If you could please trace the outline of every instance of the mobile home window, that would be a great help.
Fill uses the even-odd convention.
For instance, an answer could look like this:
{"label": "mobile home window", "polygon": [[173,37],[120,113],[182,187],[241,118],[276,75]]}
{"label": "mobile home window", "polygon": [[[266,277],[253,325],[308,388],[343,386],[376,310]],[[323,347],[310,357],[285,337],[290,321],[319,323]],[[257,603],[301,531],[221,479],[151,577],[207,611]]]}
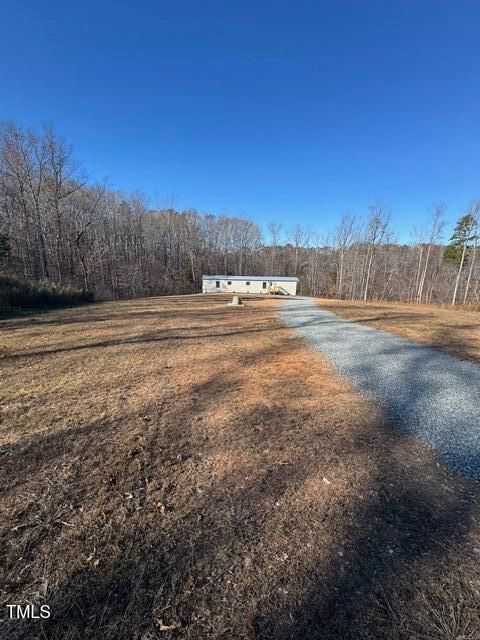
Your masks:
{"label": "mobile home window", "polygon": [[267,287],[267,283],[265,282],[263,282],[262,287],[264,289],[268,288]]}
{"label": "mobile home window", "polygon": [[249,280],[248,282],[247,280],[246,285],[249,286],[250,284]]}
{"label": "mobile home window", "polygon": [[227,281],[227,285],[231,285],[233,283],[231,281]]}
{"label": "mobile home window", "polygon": [[220,288],[220,281],[216,281],[216,288]]}

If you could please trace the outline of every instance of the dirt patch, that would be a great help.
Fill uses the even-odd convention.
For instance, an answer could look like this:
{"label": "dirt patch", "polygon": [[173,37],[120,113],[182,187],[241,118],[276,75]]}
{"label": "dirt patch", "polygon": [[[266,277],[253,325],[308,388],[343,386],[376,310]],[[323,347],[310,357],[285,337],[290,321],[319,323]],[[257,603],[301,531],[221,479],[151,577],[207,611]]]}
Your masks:
{"label": "dirt patch", "polygon": [[0,459],[2,565],[0,579],[2,602],[50,604],[53,617],[43,621],[2,622],[0,633],[9,638],[93,639],[220,638],[265,639],[344,638],[477,638],[479,626],[480,566],[478,487],[453,475],[415,441],[391,429],[380,412],[358,396],[352,386],[335,375],[330,366],[280,323],[276,311],[277,300],[249,300],[243,309],[228,308],[223,296],[192,296],[106,304],[3,323],[3,342]]}
{"label": "dirt patch", "polygon": [[336,300],[320,299],[317,304],[346,319],[394,333],[408,339],[413,340],[464,359],[480,361],[480,315],[478,311],[466,311],[439,307],[432,305],[410,305],[394,303],[376,302],[369,302],[365,303]]}

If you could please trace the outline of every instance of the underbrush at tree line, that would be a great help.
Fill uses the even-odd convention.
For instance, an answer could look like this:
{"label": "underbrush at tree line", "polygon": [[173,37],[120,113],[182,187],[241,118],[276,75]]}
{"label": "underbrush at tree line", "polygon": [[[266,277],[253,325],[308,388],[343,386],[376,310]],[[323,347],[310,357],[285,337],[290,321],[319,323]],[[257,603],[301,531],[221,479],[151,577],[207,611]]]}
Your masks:
{"label": "underbrush at tree line", "polygon": [[0,313],[12,313],[17,311],[42,310],[88,304],[94,301],[94,292],[75,288],[62,286],[47,282],[33,282],[6,275],[0,273]]}

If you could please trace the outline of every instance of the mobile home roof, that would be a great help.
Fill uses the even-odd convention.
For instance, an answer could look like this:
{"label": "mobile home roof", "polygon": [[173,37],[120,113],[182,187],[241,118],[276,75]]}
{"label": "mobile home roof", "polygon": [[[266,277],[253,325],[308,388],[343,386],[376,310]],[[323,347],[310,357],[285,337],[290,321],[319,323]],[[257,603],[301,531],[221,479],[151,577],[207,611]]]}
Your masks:
{"label": "mobile home roof", "polygon": [[249,275],[242,276],[220,275],[203,275],[202,278],[204,280],[213,280],[246,281],[265,281],[288,282],[297,282],[299,281],[297,277],[270,276],[247,276]]}

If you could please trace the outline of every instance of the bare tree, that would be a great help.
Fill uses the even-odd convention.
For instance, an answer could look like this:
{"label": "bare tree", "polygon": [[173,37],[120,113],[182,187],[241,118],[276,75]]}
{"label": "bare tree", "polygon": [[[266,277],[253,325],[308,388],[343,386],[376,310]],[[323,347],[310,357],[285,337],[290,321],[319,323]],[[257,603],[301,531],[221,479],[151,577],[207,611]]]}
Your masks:
{"label": "bare tree", "polygon": [[339,224],[335,233],[335,243],[339,258],[338,261],[337,278],[336,285],[338,298],[342,298],[343,292],[344,265],[345,261],[345,256],[347,249],[350,245],[354,236],[356,221],[355,217],[349,212],[343,213]]}
{"label": "bare tree", "polygon": [[271,245],[270,250],[271,255],[270,268],[270,275],[276,275],[276,267],[275,260],[277,248],[280,244],[283,227],[282,224],[270,221],[267,226],[270,236]]}
{"label": "bare tree", "polygon": [[369,207],[370,215],[367,225],[366,248],[367,246],[365,265],[365,271],[363,301],[367,301],[369,295],[369,291],[375,254],[378,245],[385,241],[388,235],[388,230],[391,213],[382,200],[379,200]]}
{"label": "bare tree", "polygon": [[294,274],[297,275],[298,271],[298,266],[299,252],[301,248],[305,248],[308,244],[311,236],[311,232],[300,225],[296,223],[289,231],[288,236],[292,243],[294,248]]}
{"label": "bare tree", "polygon": [[421,304],[426,277],[427,274],[432,248],[435,244],[439,242],[444,226],[444,215],[447,207],[442,203],[435,203],[432,208],[432,219],[424,264],[418,284],[416,296],[416,302]]}

